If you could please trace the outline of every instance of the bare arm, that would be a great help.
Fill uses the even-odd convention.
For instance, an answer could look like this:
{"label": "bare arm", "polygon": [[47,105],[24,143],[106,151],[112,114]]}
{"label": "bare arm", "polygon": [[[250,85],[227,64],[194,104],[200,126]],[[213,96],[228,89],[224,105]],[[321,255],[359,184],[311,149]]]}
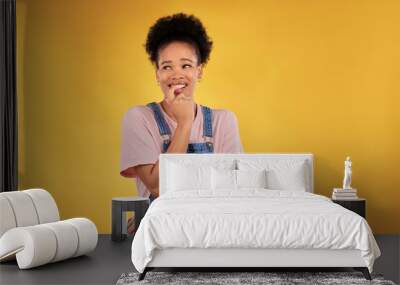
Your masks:
{"label": "bare arm", "polygon": [[[177,121],[177,126],[166,153],[186,153],[187,151],[192,126],[194,117],[194,101],[188,96],[182,93],[178,95],[174,93],[177,89],[177,86],[174,86],[169,89],[165,103]],[[152,196],[159,197],[159,160],[154,164],[148,164],[135,166],[136,173],[143,182],[152,195]]]}
{"label": "bare arm", "polygon": [[[150,192],[152,196],[157,197],[159,196],[159,160],[154,164],[140,165],[133,167],[127,169],[128,175],[132,175],[133,171],[131,170],[135,169],[138,176],[142,180],[146,187]],[[186,153],[189,141],[191,131],[192,123],[188,122],[190,123],[178,124],[169,146],[166,153]],[[127,230],[129,234],[134,234],[137,224],[135,226],[131,217],[128,221],[128,228]]]}
{"label": "bare arm", "polygon": [[[138,176],[143,182],[152,195],[152,196],[159,197],[159,160],[154,164],[139,165],[134,167]],[[186,153],[189,141],[191,131],[192,123],[186,123],[184,124],[178,125],[172,138],[171,137],[171,142],[166,152],[167,153]]]}

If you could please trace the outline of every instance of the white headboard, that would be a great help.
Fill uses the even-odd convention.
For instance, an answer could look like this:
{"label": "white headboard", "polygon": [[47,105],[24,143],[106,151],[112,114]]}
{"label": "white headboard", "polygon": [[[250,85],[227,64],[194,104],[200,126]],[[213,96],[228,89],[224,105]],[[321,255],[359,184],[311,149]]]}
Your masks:
{"label": "white headboard", "polygon": [[165,187],[167,179],[167,170],[169,162],[175,162],[179,160],[189,160],[195,164],[200,163],[207,161],[207,165],[209,162],[211,165],[219,160],[225,160],[223,161],[232,160],[233,163],[237,159],[248,159],[250,158],[266,160],[305,160],[308,169],[307,174],[308,185],[306,191],[313,193],[314,191],[313,158],[313,154],[309,153],[299,154],[286,154],[242,153],[236,153],[238,154],[230,153],[208,153],[204,154],[184,153],[162,153],[159,157],[159,191],[160,195],[166,192]]}

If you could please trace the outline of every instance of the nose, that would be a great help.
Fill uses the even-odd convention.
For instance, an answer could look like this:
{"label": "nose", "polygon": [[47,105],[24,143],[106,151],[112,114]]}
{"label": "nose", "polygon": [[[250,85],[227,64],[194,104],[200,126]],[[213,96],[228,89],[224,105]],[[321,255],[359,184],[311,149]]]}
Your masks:
{"label": "nose", "polygon": [[175,71],[172,75],[171,80],[173,81],[177,81],[181,79],[184,79],[183,73],[182,75],[180,71]]}

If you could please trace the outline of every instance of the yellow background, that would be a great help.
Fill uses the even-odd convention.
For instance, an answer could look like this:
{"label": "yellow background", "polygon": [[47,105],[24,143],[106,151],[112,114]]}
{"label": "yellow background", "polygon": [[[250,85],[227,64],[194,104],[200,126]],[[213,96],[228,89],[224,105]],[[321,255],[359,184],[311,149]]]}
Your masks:
{"label": "yellow background", "polygon": [[214,43],[211,58],[195,96],[197,102],[211,107],[231,109],[237,116],[244,150],[249,153],[297,153],[310,152],[315,155],[315,193],[330,196],[333,187],[341,187],[345,156],[350,155],[353,161],[353,185],[367,201],[367,217],[374,233],[400,233],[399,187],[400,143],[400,84],[400,1],[180,1],[50,0],[37,1],[17,0],[17,48],[19,124],[19,169],[20,189],[39,187],[49,190],[56,199],[62,219],[80,216],[88,217],[95,222],[100,233],[110,233],[112,197],[137,194],[134,180],[120,177],[119,171],[121,119],[130,107],[162,99],[162,94],[156,83],[154,70],[143,47],[148,29],[159,17],[178,12],[193,13],[203,21]]}

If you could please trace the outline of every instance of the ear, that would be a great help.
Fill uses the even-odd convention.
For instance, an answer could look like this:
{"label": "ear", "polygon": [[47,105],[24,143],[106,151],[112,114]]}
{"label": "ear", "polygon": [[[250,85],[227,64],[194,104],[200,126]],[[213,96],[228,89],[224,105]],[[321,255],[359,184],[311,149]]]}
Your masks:
{"label": "ear", "polygon": [[197,67],[198,69],[198,79],[201,79],[203,75],[203,64],[201,64]]}

